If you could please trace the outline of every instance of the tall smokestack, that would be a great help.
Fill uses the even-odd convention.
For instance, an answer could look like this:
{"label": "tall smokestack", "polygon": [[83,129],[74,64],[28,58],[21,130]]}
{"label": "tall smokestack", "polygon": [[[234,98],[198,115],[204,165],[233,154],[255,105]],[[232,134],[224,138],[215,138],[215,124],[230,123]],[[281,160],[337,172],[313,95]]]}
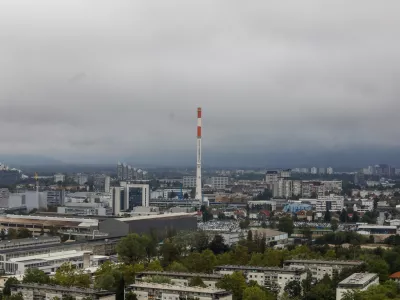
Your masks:
{"label": "tall smokestack", "polygon": [[201,148],[202,128],[202,112],[200,106],[197,110],[197,158],[196,179],[196,190],[195,199],[198,200],[202,201],[202,193],[201,172]]}

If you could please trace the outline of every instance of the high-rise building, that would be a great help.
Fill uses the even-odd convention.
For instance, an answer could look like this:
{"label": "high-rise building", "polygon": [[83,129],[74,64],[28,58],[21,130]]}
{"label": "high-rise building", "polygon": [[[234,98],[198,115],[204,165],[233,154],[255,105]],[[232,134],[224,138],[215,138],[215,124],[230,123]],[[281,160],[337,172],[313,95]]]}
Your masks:
{"label": "high-rise building", "polygon": [[123,180],[123,167],[122,163],[118,162],[117,167],[117,179],[119,180]]}
{"label": "high-rise building", "polygon": [[333,168],[332,167],[328,167],[326,172],[328,175],[332,175],[333,173]]}
{"label": "high-rise building", "polygon": [[316,167],[312,167],[310,171],[311,174],[317,174],[318,173],[318,169]]}
{"label": "high-rise building", "polygon": [[201,145],[202,139],[202,111],[200,107],[197,110],[197,153],[196,174],[196,184],[195,199],[198,200],[202,201],[202,151]]}
{"label": "high-rise building", "polygon": [[318,171],[319,174],[325,174],[326,172],[325,168],[324,167],[320,167]]}

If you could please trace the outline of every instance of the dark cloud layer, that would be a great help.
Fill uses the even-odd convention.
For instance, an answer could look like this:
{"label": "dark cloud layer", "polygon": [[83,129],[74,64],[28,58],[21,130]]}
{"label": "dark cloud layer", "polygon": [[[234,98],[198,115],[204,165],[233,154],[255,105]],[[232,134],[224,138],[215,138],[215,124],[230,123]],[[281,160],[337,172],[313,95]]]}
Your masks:
{"label": "dark cloud layer", "polygon": [[399,1],[391,1],[263,1],[98,1],[31,1],[5,0],[0,3],[0,124],[1,154],[40,154],[67,161],[110,161],[130,157],[133,161],[162,162],[164,157],[173,162],[189,152],[188,160],[194,156],[196,116],[196,106],[202,106],[204,113],[204,153],[211,157],[213,153],[245,156],[256,153],[337,152],[355,149],[393,149],[400,145],[399,119],[400,37]]}

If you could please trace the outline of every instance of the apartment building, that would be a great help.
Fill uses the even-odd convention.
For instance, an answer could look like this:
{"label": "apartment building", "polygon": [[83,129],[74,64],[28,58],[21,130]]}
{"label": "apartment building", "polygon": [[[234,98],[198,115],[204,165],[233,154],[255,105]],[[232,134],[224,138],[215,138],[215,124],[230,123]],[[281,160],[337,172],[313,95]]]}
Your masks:
{"label": "apartment building", "polygon": [[64,299],[65,296],[72,296],[77,300],[81,300],[89,297],[94,300],[115,300],[115,294],[116,293],[102,290],[89,289],[85,289],[73,287],[67,287],[55,285],[28,284],[16,284],[11,286],[11,295],[16,295],[20,293],[22,294],[24,300],[36,300],[57,299]]}
{"label": "apartment building", "polygon": [[267,171],[266,174],[265,178],[265,182],[268,184],[273,184],[277,181],[278,181],[279,176],[280,178],[278,171]]}
{"label": "apartment building", "polygon": [[235,272],[242,272],[246,278],[247,282],[254,281],[258,283],[259,285],[282,294],[287,283],[293,280],[301,282],[302,280],[306,279],[307,275],[306,270],[299,270],[279,268],[269,267],[241,266],[243,265],[225,265],[221,266],[217,266],[214,271],[219,274],[226,275],[230,275]]}
{"label": "apartment building", "polygon": [[192,273],[184,272],[170,272],[148,271],[140,272],[135,275],[136,282],[146,281],[154,276],[160,276],[165,277],[170,279],[173,284],[184,286],[188,286],[191,279],[197,277],[201,278],[206,286],[210,288],[216,288],[216,284],[221,278],[222,280],[223,275],[219,274]]}
{"label": "apartment building", "polygon": [[280,177],[277,181],[272,184],[273,188],[273,197],[278,198],[284,198],[286,199],[291,197],[292,195],[292,186],[293,182],[294,181],[281,178]]}
{"label": "apartment building", "polygon": [[361,266],[365,262],[359,261],[352,261],[334,260],[330,261],[322,260],[298,260],[294,259],[292,260],[288,260],[284,261],[284,267],[292,269],[303,269],[310,270],[314,279],[319,280],[323,279],[326,273],[331,279],[334,274],[338,274],[345,268],[352,268]]}
{"label": "apartment building", "polygon": [[232,293],[225,290],[219,289],[209,288],[193,287],[177,285],[162,284],[139,282],[131,285],[126,290],[131,291],[136,294],[138,300],[148,300],[152,299],[167,300],[193,299],[210,300],[232,300]]}
{"label": "apartment building", "polygon": [[227,177],[211,177],[211,185],[213,189],[224,189],[229,183],[229,178]]}
{"label": "apartment building", "polygon": [[316,210],[317,214],[318,212],[322,213],[327,211],[328,210],[331,212],[341,212],[344,207],[344,198],[343,196],[339,196],[332,194],[328,195],[330,196],[318,196],[317,200],[316,201]]}
{"label": "apartment building", "polygon": [[354,290],[360,290],[362,291],[368,289],[370,286],[379,284],[379,278],[378,274],[374,273],[355,273],[350,276],[339,283],[336,290],[336,300],[340,300],[342,299],[346,292],[350,292]]}
{"label": "apartment building", "polygon": [[196,187],[196,177],[194,176],[184,176],[182,181],[183,187],[188,188],[192,188]]}

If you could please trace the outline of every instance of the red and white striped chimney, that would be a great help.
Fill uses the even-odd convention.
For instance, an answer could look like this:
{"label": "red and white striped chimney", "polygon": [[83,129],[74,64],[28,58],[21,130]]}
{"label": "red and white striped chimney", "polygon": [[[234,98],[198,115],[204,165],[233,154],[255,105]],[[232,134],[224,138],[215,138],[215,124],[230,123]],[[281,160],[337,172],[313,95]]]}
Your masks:
{"label": "red and white striped chimney", "polygon": [[201,170],[201,148],[202,128],[202,111],[200,107],[197,110],[197,155],[196,176],[196,190],[195,199],[198,200],[202,201],[202,191]]}

